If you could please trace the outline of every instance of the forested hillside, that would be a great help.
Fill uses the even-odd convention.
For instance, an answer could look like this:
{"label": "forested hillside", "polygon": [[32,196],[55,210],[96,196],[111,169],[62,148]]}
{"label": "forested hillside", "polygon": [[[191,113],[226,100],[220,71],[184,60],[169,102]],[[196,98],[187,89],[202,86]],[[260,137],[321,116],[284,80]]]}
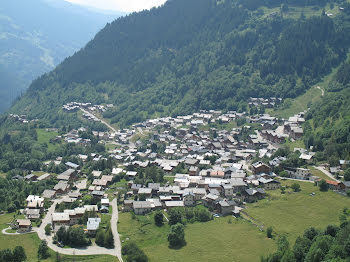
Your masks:
{"label": "forested hillside", "polygon": [[309,122],[305,124],[306,129],[305,140],[305,144],[309,146],[314,146],[314,151],[323,152],[318,155],[319,159],[329,158],[334,165],[337,165],[337,159],[350,159],[350,61],[343,63],[331,81],[328,89],[329,93],[323,98],[321,102],[313,106],[307,116]]}
{"label": "forested hillside", "polygon": [[[245,110],[247,98],[251,96],[267,97],[271,96],[284,97],[294,97],[301,94],[337,66],[345,59],[350,43],[350,24],[347,4],[337,1],[262,1],[172,0],[159,8],[132,14],[107,25],[87,46],[73,56],[67,59],[52,72],[34,80],[27,93],[12,107],[11,112],[29,112],[30,116],[48,119],[54,125],[63,115],[57,113],[63,104],[73,101],[99,103],[114,103],[115,107],[104,113],[104,117],[123,126],[155,116],[185,114],[201,109]],[[329,18],[323,10],[331,5],[334,11],[344,6],[344,10]],[[308,10],[308,16],[304,15],[303,10]]]}
{"label": "forested hillside", "polygon": [[33,80],[42,74],[50,71],[65,58],[72,55],[93,38],[95,34],[108,23],[122,14],[118,13],[108,15],[76,6],[61,0],[28,0],[24,1],[14,0],[2,0],[0,8],[0,93],[0,112],[2,112],[10,107],[12,101],[22,92],[28,87]]}

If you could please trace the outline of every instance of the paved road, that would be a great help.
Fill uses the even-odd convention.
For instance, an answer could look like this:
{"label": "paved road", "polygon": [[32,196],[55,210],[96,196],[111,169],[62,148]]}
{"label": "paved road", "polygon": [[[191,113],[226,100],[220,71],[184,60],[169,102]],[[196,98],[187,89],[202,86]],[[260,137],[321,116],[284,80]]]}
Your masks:
{"label": "paved road", "polygon": [[111,220],[111,225],[115,243],[115,249],[107,249],[102,247],[96,246],[90,246],[83,248],[61,248],[57,246],[52,243],[53,233],[49,237],[45,233],[45,226],[49,223],[51,223],[51,218],[57,204],[63,201],[59,199],[55,201],[49,209],[39,228],[34,228],[38,235],[40,239],[47,241],[48,245],[52,250],[61,254],[72,255],[110,255],[118,257],[119,261],[123,262],[121,255],[121,247],[119,235],[117,229],[118,213],[117,202],[115,198],[111,203],[112,208],[113,208]]}
{"label": "paved road", "polygon": [[305,182],[314,183],[314,181],[307,180],[297,179],[290,178],[277,176],[279,179],[284,180],[289,180],[301,182]]}
{"label": "paved road", "polygon": [[84,112],[84,113],[92,116],[98,119],[99,119],[99,121],[105,125],[114,132],[116,133],[117,132],[115,128],[110,125],[105,121],[99,118],[88,111],[82,108],[79,109]]}
{"label": "paved road", "polygon": [[321,166],[315,166],[315,168],[322,172],[326,175],[332,180],[334,180],[338,182],[341,182],[335,178],[332,174],[323,167]]}
{"label": "paved road", "polygon": [[11,227],[7,227],[9,228],[4,228],[1,232],[3,233],[1,234],[8,235],[21,235],[34,233],[36,232],[32,230],[32,231],[22,233],[14,232],[16,233],[11,233],[7,232],[7,230],[11,230]]}

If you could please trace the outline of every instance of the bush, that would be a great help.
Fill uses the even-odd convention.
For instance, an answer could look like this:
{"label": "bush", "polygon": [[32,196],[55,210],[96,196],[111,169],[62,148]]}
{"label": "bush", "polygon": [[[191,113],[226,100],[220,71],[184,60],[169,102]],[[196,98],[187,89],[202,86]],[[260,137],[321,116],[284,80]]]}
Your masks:
{"label": "bush", "polygon": [[38,258],[41,259],[45,259],[49,257],[50,256],[49,251],[49,249],[46,241],[44,240],[43,239],[40,243],[38,250]]}
{"label": "bush", "polygon": [[298,192],[302,189],[300,189],[300,184],[296,183],[294,183],[291,185],[291,189],[292,188],[294,192]]}
{"label": "bush", "polygon": [[163,218],[164,218],[162,213],[159,211],[155,213],[154,218],[155,224],[158,226],[162,226],[163,224]]}
{"label": "bush", "polygon": [[45,227],[45,233],[46,235],[50,235],[51,233],[51,224],[47,224]]}
{"label": "bush", "polygon": [[185,240],[184,225],[180,224],[182,223],[178,223],[176,224],[171,226],[170,231],[168,235],[169,246],[177,248],[182,246],[186,244]]}
{"label": "bush", "polygon": [[328,185],[326,181],[325,180],[321,180],[319,183],[319,187],[320,191],[324,192],[328,191]]}
{"label": "bush", "polygon": [[126,261],[129,262],[148,262],[148,258],[144,252],[133,242],[129,242],[123,246],[122,249],[122,255],[125,256],[126,256]]}
{"label": "bush", "polygon": [[273,230],[272,227],[268,227],[266,233],[268,238],[272,238],[272,234]]}

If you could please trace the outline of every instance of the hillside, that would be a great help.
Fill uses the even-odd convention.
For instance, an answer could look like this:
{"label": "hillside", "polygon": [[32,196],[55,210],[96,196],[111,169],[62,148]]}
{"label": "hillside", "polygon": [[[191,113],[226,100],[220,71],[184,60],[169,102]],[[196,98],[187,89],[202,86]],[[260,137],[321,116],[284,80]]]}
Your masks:
{"label": "hillside", "polygon": [[[168,2],[162,7],[129,15],[119,19],[108,25],[84,48],[58,66],[54,71],[41,77],[34,81],[25,95],[11,108],[11,112],[28,112],[30,116],[49,120],[51,125],[67,116],[58,113],[63,104],[73,101],[98,103],[111,103],[117,106],[104,113],[104,117],[122,126],[160,115],[172,115],[185,114],[202,109],[245,110],[247,98],[251,96],[260,97],[295,97],[303,93],[345,59],[350,42],[348,5],[344,3],[336,4],[331,1],[309,1],[306,7],[303,1],[296,1],[288,5],[283,1],[249,1],[177,0]],[[337,15],[330,17],[324,14],[323,9],[337,11]],[[339,11],[339,6],[344,6],[344,11]]]}
{"label": "hillside", "polygon": [[[3,0],[0,9],[0,72],[6,72],[7,77],[1,77],[0,86],[0,93],[5,95],[0,95],[0,112],[10,107],[12,101],[29,86],[32,80],[44,73],[50,71],[65,58],[73,54],[86,44],[106,23],[111,21],[121,15],[117,13],[113,15],[108,15],[100,13],[96,11],[85,9],[62,1],[52,0],[29,0],[25,1],[13,0]],[[36,12],[40,13],[39,17]]]}

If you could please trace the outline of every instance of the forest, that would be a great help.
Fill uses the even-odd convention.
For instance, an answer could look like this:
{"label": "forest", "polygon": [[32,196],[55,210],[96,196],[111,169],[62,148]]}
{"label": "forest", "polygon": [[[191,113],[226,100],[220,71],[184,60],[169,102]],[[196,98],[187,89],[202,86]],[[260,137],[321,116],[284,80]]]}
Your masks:
{"label": "forest", "polygon": [[[251,96],[293,98],[303,93],[344,61],[350,44],[350,26],[349,14],[345,11],[332,18],[326,16],[323,7],[328,3],[344,6],[346,11],[347,4],[341,1],[229,1],[205,0],[178,0],[167,2],[164,6],[122,17],[109,24],[97,34],[95,38],[77,53],[68,58],[53,71],[33,81],[27,93],[18,99],[10,111],[18,113],[27,111],[30,117],[44,119],[51,124],[73,122],[59,111],[62,105],[72,101],[115,104],[113,108],[102,115],[122,127],[153,117],[163,115],[181,115],[195,112],[201,109],[216,109],[245,111],[247,98]],[[312,5],[315,15],[307,18],[301,12],[298,18],[288,17],[288,7],[299,7]],[[268,8],[277,6],[279,11],[270,13]],[[257,8],[249,8],[250,2]]]}

